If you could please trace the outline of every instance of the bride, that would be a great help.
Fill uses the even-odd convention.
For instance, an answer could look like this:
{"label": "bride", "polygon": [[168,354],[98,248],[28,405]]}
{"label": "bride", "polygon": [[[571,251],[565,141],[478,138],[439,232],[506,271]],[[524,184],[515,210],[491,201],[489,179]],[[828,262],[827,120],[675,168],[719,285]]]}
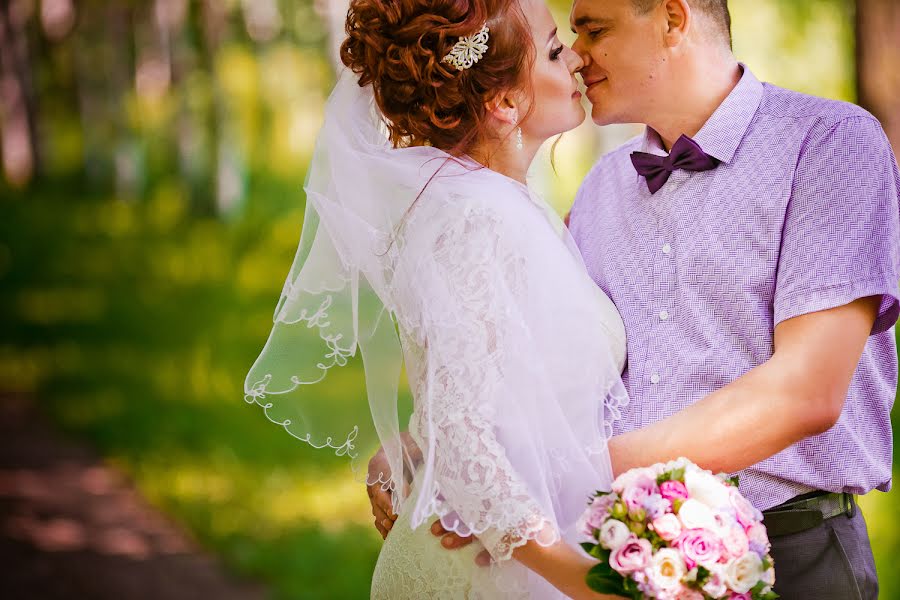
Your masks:
{"label": "bride", "polygon": [[[260,405],[268,418],[302,441],[349,457],[356,473],[390,491],[397,519],[385,541],[372,579],[372,599],[470,598],[599,598],[584,581],[595,560],[578,549],[580,517],[589,494],[610,487],[612,470],[606,442],[626,396],[620,377],[625,359],[625,330],[612,302],[593,284],[566,229],[550,208],[526,186],[526,173],[542,142],[579,125],[585,117],[574,75],[583,66],[579,57],[559,41],[553,19],[542,0],[352,0],[340,57],[346,66],[328,103],[308,176],[306,216],[300,246],[276,312],[271,336],[247,378],[245,400]],[[334,368],[351,365],[360,350],[368,389],[365,413],[346,404],[354,393],[310,392]],[[476,536],[478,542],[458,552],[446,553],[428,528],[435,517],[447,531]],[[373,449],[380,441],[387,468],[366,474],[358,448]],[[413,398],[407,413],[397,381],[404,364]],[[474,556],[485,549],[493,558],[490,567],[477,567]],[[399,424],[409,416],[407,432]]]}

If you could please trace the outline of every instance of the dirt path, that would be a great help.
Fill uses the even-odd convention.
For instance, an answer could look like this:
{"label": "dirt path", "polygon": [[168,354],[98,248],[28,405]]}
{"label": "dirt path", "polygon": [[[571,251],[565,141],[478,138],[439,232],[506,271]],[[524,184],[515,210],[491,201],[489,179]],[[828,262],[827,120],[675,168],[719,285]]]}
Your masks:
{"label": "dirt path", "polygon": [[186,534],[146,503],[124,477],[104,464],[93,452],[57,434],[23,397],[0,394],[0,594],[1,598],[48,600],[64,599],[95,600],[261,600],[267,596],[260,586],[237,581],[194,544]]}

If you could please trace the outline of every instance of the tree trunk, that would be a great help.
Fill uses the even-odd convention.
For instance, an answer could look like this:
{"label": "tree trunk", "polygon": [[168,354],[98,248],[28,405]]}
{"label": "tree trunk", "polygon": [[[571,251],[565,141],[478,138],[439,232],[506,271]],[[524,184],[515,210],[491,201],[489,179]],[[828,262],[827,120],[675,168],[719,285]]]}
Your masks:
{"label": "tree trunk", "polygon": [[874,114],[881,122],[892,144],[896,154],[900,157],[900,3],[895,0],[856,0],[856,35],[857,49],[858,95],[860,104]]}
{"label": "tree trunk", "polygon": [[0,117],[2,121],[2,167],[8,182],[18,186],[25,186],[41,168],[37,124],[37,106],[31,74],[28,37],[24,20],[31,17],[27,15],[15,15],[8,0],[0,0]]}

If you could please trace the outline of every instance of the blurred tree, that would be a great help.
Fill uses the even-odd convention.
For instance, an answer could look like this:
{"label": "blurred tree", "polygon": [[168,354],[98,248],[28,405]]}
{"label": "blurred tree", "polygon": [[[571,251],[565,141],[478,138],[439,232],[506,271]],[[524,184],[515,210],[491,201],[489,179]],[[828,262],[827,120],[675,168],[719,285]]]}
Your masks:
{"label": "blurred tree", "polygon": [[856,0],[856,46],[858,79],[858,96],[860,104],[879,118],[896,152],[900,157],[900,67],[900,3],[895,0]]}
{"label": "blurred tree", "polygon": [[0,122],[2,133],[2,167],[7,180],[15,186],[23,186],[37,173],[41,172],[36,93],[33,79],[31,37],[28,28],[35,6],[28,2],[11,2],[7,0],[0,0]]}

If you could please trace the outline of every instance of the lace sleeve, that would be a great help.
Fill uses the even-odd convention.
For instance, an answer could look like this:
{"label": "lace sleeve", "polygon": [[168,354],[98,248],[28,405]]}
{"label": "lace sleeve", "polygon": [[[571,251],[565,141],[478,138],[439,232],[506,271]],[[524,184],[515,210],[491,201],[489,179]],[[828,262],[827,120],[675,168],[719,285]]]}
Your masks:
{"label": "lace sleeve", "polygon": [[[505,434],[500,422],[507,407],[514,404],[514,389],[508,380],[517,345],[527,341],[526,320],[519,307],[529,283],[524,259],[501,232],[501,222],[489,210],[469,209],[464,216],[447,225],[434,240],[425,275],[420,278],[423,308],[423,332],[426,361],[424,382],[426,402],[419,402],[416,414],[425,443],[433,448],[434,504],[429,511],[441,515],[445,526],[462,534],[476,534],[496,561],[510,558],[514,549],[535,538],[547,545],[560,539],[551,515],[547,514],[509,458],[512,451],[520,456],[537,451],[524,440]],[[509,426],[515,421],[503,419]]]}

